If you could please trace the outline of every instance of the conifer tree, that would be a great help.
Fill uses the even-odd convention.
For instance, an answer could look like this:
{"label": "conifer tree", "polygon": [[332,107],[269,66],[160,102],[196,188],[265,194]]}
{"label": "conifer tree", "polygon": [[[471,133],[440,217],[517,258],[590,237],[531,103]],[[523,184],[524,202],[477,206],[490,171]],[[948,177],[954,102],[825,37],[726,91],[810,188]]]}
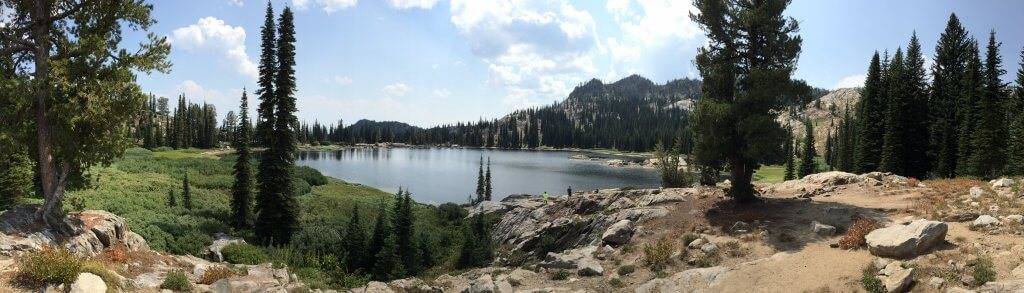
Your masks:
{"label": "conifer tree", "polygon": [[384,247],[388,237],[392,233],[387,221],[388,213],[386,203],[382,201],[379,205],[376,219],[368,246],[367,245],[366,255],[369,259],[367,269],[372,273],[375,269],[376,262],[373,258],[379,255]]}
{"label": "conifer tree", "polygon": [[367,249],[366,242],[366,234],[359,215],[358,205],[353,205],[352,215],[346,227],[344,242],[345,252],[345,262],[348,268],[349,272],[355,272],[361,269],[367,269],[371,267],[371,264],[368,264],[368,259],[364,253]]}
{"label": "conifer tree", "polygon": [[270,147],[273,138],[275,97],[274,84],[278,65],[276,51],[276,28],[273,9],[271,1],[267,1],[264,24],[261,28],[261,52],[259,66],[258,86],[256,93],[260,101],[258,107],[256,123],[256,140],[259,146]]}
{"label": "conifer tree", "polygon": [[431,268],[436,265],[437,252],[434,245],[431,241],[429,237],[426,233],[419,233],[417,237],[417,251],[419,256],[419,268],[424,270]]}
{"label": "conifer tree", "polygon": [[791,180],[796,179],[795,169],[794,150],[794,141],[792,128],[787,126],[787,132],[786,141],[784,145],[785,163],[785,169],[784,180]]}
{"label": "conifer tree", "polygon": [[900,79],[905,74],[902,49],[900,47],[896,52],[888,66],[886,76],[888,102],[885,120],[885,130],[879,170],[904,175],[906,174],[904,137],[906,137],[906,112],[909,102],[906,97],[905,88]]}
{"label": "conifer tree", "polygon": [[957,120],[957,141],[958,147],[956,169],[955,173],[961,175],[968,175],[972,173],[971,166],[971,160],[973,156],[973,134],[977,119],[977,107],[978,101],[983,94],[983,66],[980,56],[979,48],[976,40],[971,39],[965,53],[967,60],[964,76],[960,81],[961,87],[961,91],[958,99]]}
{"label": "conifer tree", "polygon": [[775,153],[775,146],[780,146],[785,132],[776,121],[777,114],[783,107],[784,92],[780,84],[792,84],[791,78],[803,40],[798,36],[799,26],[795,19],[782,15],[790,0],[772,0],[748,2],[709,0],[695,0],[694,5],[700,12],[690,16],[707,34],[709,40],[698,52],[695,62],[703,80],[701,97],[697,103],[690,122],[695,135],[694,157],[697,164],[703,167],[727,164],[731,175],[732,187],[728,194],[740,203],[754,200],[754,190],[751,182],[754,171]]}
{"label": "conifer tree", "polygon": [[825,150],[825,154],[824,158],[826,163],[828,166],[829,170],[833,170],[834,166],[837,164],[835,150],[834,139],[837,133],[830,131],[826,136]]}
{"label": "conifer tree", "polygon": [[1024,175],[1024,48],[1020,54],[1021,57],[1016,79],[1016,92],[1010,96],[1010,100],[1007,104],[1007,115],[1009,126],[1007,140],[1007,162],[1005,170],[1005,174],[1011,176],[1019,176]]}
{"label": "conifer tree", "polygon": [[856,172],[865,173],[878,170],[883,139],[885,129],[884,125],[887,102],[883,91],[881,63],[877,50],[871,59],[864,86],[861,91],[861,98],[857,108],[857,128],[858,132],[854,162]]}
{"label": "conifer tree", "polygon": [[929,102],[931,123],[930,132],[931,154],[933,158],[934,172],[937,177],[953,177],[957,175],[960,156],[959,152],[969,151],[961,147],[959,136],[963,127],[970,127],[969,123],[964,122],[970,112],[970,107],[964,109],[960,103],[964,77],[968,60],[970,56],[968,50],[970,42],[966,31],[955,14],[951,14],[947,23],[945,30],[941,35],[935,50],[934,64],[932,71],[931,97]]}
{"label": "conifer tree", "polygon": [[187,172],[184,174],[183,185],[182,199],[183,207],[186,209],[191,210],[192,206],[191,205],[191,194],[189,181],[188,177],[188,173]]}
{"label": "conifer tree", "polygon": [[414,221],[411,205],[412,204],[411,195],[408,190],[400,191],[396,194],[393,216],[394,240],[397,248],[396,253],[403,263],[403,267],[412,272],[418,271],[419,256],[416,253],[413,236],[415,234],[413,225]]}
{"label": "conifer tree", "polygon": [[490,157],[488,157],[486,170],[485,173],[485,189],[484,187],[485,200],[489,201],[492,200],[492,192],[493,190],[492,186],[491,165]]}
{"label": "conifer tree", "polygon": [[478,173],[476,189],[475,194],[476,196],[475,203],[483,202],[485,195],[485,182],[483,164],[483,157],[481,156],[479,161],[478,168]]}
{"label": "conifer tree", "polygon": [[927,130],[929,126],[928,89],[928,78],[924,63],[924,59],[920,44],[915,31],[912,35],[906,52],[905,71],[902,82],[906,89],[907,100],[905,115],[907,130],[904,137],[906,175],[915,178],[926,178],[931,168],[931,163],[928,156],[929,152],[929,134]]}
{"label": "conifer tree", "polygon": [[240,120],[237,131],[234,135],[233,145],[236,150],[237,157],[234,167],[234,181],[232,187],[232,198],[231,203],[233,226],[237,229],[242,229],[249,226],[252,216],[251,208],[252,204],[252,197],[251,193],[252,187],[252,173],[250,161],[249,144],[251,140],[250,131],[250,124],[248,116],[248,103],[245,88],[241,98],[240,115]]}
{"label": "conifer tree", "polygon": [[805,131],[805,136],[801,144],[802,149],[801,154],[801,161],[798,170],[798,176],[802,178],[808,175],[816,173],[817,171],[815,160],[817,153],[814,145],[813,126],[810,120],[808,119],[804,121]]}
{"label": "conifer tree", "polygon": [[1002,59],[999,52],[1000,43],[995,40],[995,31],[991,31],[988,43],[984,68],[983,93],[977,103],[976,109],[979,113],[973,133],[973,145],[975,149],[972,156],[971,165],[972,175],[984,178],[992,178],[998,176],[1004,167],[1005,159],[1005,138],[1006,134],[1004,120],[1005,112],[1003,106],[1005,102],[1004,85],[999,77],[1006,71],[1001,68]]}
{"label": "conifer tree", "polygon": [[168,190],[167,205],[169,207],[173,207],[177,206],[176,195],[173,189]]}

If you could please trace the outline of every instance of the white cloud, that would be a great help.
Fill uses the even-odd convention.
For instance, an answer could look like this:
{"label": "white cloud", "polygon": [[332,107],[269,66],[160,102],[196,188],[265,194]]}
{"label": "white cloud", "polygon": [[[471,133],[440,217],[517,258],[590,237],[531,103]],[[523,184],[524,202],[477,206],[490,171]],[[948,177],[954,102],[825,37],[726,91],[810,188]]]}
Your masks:
{"label": "white cloud", "polygon": [[382,88],[382,92],[389,97],[399,97],[403,96],[409,92],[411,88],[403,83],[395,83],[386,86]]}
{"label": "white cloud", "polygon": [[474,0],[451,0],[451,21],[471,45],[473,54],[481,58],[490,71],[490,84],[506,87],[510,95],[505,99],[513,101],[505,105],[516,107],[530,104],[535,99],[552,100],[565,97],[573,85],[597,73],[593,60],[597,52],[598,42],[594,20],[588,12],[577,8],[563,0],[527,0],[523,1],[501,0],[478,1]]}
{"label": "white cloud", "polygon": [[235,6],[244,6],[244,1],[242,0],[228,0],[228,3]]}
{"label": "white cloud", "polygon": [[388,0],[388,2],[392,7],[400,9],[410,9],[414,8],[425,9],[431,9],[439,0]]}
{"label": "white cloud", "polygon": [[633,37],[646,44],[653,44],[674,38],[683,39],[693,39],[701,35],[701,29],[689,18],[689,14],[698,12],[691,1],[659,0],[611,0],[606,3],[606,7],[626,35]]}
{"label": "white cloud", "polygon": [[433,91],[434,96],[442,98],[448,97],[452,94],[451,93],[447,88],[443,88],[441,89],[437,89]]}
{"label": "white cloud", "polygon": [[344,10],[348,8],[354,7],[358,2],[358,0],[292,0],[292,4],[296,9],[300,10],[304,10],[310,7],[311,4],[315,4],[319,6],[328,14],[338,11]]}
{"label": "white cloud", "polygon": [[353,81],[350,77],[346,76],[339,76],[337,75],[332,78],[334,82],[338,84],[343,86],[348,85],[353,83]]}
{"label": "white cloud", "polygon": [[194,101],[211,100],[220,100],[225,97],[222,92],[215,90],[209,90],[203,87],[193,80],[186,80],[175,87],[175,93],[185,94],[186,99]]}
{"label": "white cloud", "polygon": [[866,79],[866,74],[860,74],[858,75],[853,75],[844,77],[832,88],[834,89],[845,88],[862,87]]}
{"label": "white cloud", "polygon": [[195,24],[175,29],[169,39],[173,44],[175,48],[180,48],[189,51],[212,51],[223,56],[240,73],[250,78],[255,79],[259,73],[256,65],[247,54],[245,45],[246,31],[240,26],[232,26],[219,19],[212,17],[204,17]]}

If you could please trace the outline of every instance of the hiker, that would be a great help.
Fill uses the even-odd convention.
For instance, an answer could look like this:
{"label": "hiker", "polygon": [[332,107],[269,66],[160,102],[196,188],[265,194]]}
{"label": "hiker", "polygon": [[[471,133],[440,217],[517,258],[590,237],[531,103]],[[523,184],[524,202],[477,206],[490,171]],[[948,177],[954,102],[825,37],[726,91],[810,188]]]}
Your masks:
{"label": "hiker", "polygon": [[567,197],[570,197],[572,194],[572,189],[570,185],[567,189]]}
{"label": "hiker", "polygon": [[548,200],[548,192],[546,191],[545,190],[542,194],[542,198],[546,201]]}

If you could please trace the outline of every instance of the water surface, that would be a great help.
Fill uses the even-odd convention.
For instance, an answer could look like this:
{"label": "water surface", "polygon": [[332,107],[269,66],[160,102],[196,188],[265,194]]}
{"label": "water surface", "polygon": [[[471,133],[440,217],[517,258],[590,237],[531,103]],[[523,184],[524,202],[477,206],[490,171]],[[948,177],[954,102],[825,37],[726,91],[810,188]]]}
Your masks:
{"label": "water surface", "polygon": [[378,188],[393,193],[400,187],[410,189],[415,200],[427,203],[439,203],[448,202],[465,203],[475,192],[480,157],[491,160],[493,199],[498,200],[512,194],[540,194],[546,191],[551,195],[564,195],[569,186],[575,191],[628,186],[650,188],[659,186],[661,180],[655,170],[632,167],[610,167],[599,161],[569,159],[573,152],[561,151],[495,150],[440,148],[357,148],[334,151],[315,151],[299,152],[297,164],[318,169],[325,175]]}

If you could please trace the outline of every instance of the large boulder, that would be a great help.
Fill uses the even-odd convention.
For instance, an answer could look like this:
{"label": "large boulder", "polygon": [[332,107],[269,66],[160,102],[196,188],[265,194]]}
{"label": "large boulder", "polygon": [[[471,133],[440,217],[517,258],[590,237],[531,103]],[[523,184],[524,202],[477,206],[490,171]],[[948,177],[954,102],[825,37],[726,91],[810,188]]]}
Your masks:
{"label": "large boulder", "polygon": [[218,262],[223,262],[224,260],[223,256],[221,252],[225,247],[231,244],[246,244],[245,240],[240,238],[233,238],[223,233],[218,233],[214,235],[215,240],[208,246],[204,248],[203,255],[207,258],[213,261]]}
{"label": "large boulder", "polygon": [[540,267],[549,268],[575,270],[580,276],[591,276],[603,274],[603,269],[600,264],[592,255],[597,251],[597,246],[589,246],[583,248],[575,249],[559,253],[549,252],[544,261],[539,264]]}
{"label": "large boulder", "polygon": [[690,269],[675,274],[666,278],[657,278],[649,281],[641,285],[635,289],[635,293],[664,293],[687,292],[701,292],[710,291],[709,288],[718,284],[728,273],[730,269],[720,266],[714,267]]}
{"label": "large boulder", "polygon": [[635,228],[632,221],[628,219],[624,219],[613,224],[602,234],[602,241],[607,244],[616,245],[620,245],[628,243],[634,232]]}
{"label": "large boulder", "polygon": [[978,228],[982,228],[996,225],[1000,225],[1000,220],[990,215],[982,215],[977,218],[971,223],[971,227]]}
{"label": "large boulder", "polygon": [[485,274],[472,281],[470,286],[469,293],[498,293],[498,288],[495,284],[490,274]]}
{"label": "large boulder", "polygon": [[873,255],[886,257],[905,258],[909,258],[917,255],[923,253],[937,244],[943,241],[948,230],[947,224],[942,222],[919,219],[906,224],[899,224],[875,230],[864,236],[870,251]]}
{"label": "large boulder", "polygon": [[74,283],[71,284],[69,293],[102,293],[107,291],[107,287],[103,280],[98,276],[91,273],[80,273]]}
{"label": "large boulder", "polygon": [[41,249],[45,246],[62,246],[79,256],[91,256],[96,255],[115,245],[123,245],[128,251],[149,250],[148,244],[142,237],[131,231],[125,219],[121,217],[105,211],[89,210],[69,214],[65,220],[76,232],[72,235],[65,235],[48,227],[36,218],[35,212],[39,209],[39,205],[19,205],[0,214],[0,255],[13,255],[28,251],[36,251]]}
{"label": "large boulder", "polygon": [[802,178],[804,182],[820,184],[824,186],[834,186],[850,184],[860,182],[862,178],[855,174],[838,171],[830,171],[826,172],[818,173],[808,175]]}

